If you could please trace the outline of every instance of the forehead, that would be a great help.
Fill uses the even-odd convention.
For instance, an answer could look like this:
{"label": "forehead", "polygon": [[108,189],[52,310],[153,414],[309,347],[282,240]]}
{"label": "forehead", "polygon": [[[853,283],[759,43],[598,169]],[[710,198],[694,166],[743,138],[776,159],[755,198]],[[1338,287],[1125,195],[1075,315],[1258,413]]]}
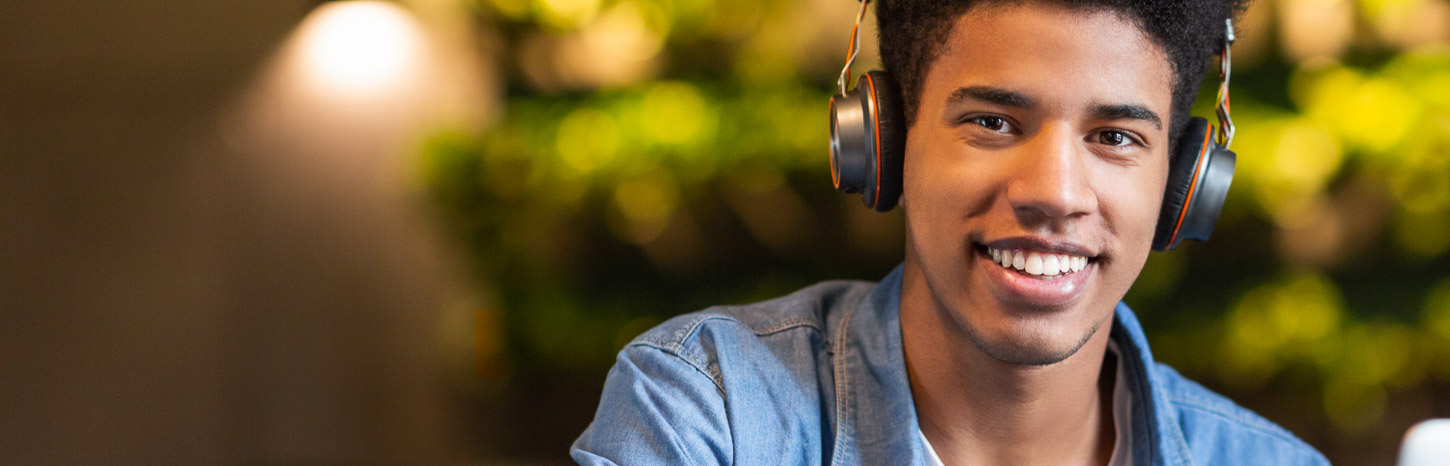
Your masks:
{"label": "forehead", "polygon": [[977,7],[955,20],[945,45],[929,71],[923,86],[923,107],[929,105],[926,100],[939,100],[959,87],[985,85],[1018,91],[1051,104],[1067,105],[1108,102],[1140,102],[1167,114],[1172,98],[1172,71],[1166,53],[1130,20],[1110,11],[1075,9],[1057,5],[1032,2],[1018,5],[986,5]]}

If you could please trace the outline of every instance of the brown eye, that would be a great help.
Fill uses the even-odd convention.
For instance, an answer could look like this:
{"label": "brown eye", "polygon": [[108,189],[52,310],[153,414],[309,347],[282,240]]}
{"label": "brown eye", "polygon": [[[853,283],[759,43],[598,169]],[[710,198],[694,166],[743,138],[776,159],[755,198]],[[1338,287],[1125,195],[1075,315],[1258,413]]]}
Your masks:
{"label": "brown eye", "polygon": [[991,116],[982,116],[971,119],[972,122],[984,128],[994,132],[1000,132],[1004,133],[1010,131],[1010,124],[1006,122],[1003,118]]}
{"label": "brown eye", "polygon": [[1122,133],[1117,131],[1105,131],[1100,133],[1098,138],[1100,143],[1112,146],[1122,146],[1131,142],[1131,139]]}

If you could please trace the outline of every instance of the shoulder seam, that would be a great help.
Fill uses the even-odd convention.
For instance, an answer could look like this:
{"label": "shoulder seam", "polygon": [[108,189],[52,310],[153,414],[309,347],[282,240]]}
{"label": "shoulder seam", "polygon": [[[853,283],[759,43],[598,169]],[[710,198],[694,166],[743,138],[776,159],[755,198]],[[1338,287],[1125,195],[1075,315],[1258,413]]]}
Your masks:
{"label": "shoulder seam", "polygon": [[[759,330],[751,329],[757,336],[764,336],[798,327],[805,327],[814,330],[819,333],[822,332],[820,326],[816,324],[816,319],[801,317],[788,319],[777,322],[772,325]],[[750,326],[746,325],[747,329]]]}
{"label": "shoulder seam", "polygon": [[758,330],[731,316],[717,315],[701,315],[687,325],[683,326],[666,339],[641,337],[632,342],[627,346],[642,346],[654,348],[679,358],[709,378],[723,396],[724,392],[723,383],[717,370],[710,368],[708,363],[697,358],[693,351],[686,347],[685,343],[696,336],[700,328],[707,322],[717,320],[737,324],[757,336],[764,336],[800,327],[808,328],[817,332],[822,332],[821,328],[810,318],[797,318],[787,319]]}
{"label": "shoulder seam", "polygon": [[765,336],[798,327],[805,327],[819,332],[823,332],[816,320],[808,317],[799,317],[781,320],[763,328],[757,329],[733,316],[721,315],[700,315],[687,325],[683,326],[667,339],[649,338],[643,335],[630,344],[639,343],[651,343],[655,345],[680,346],[683,353],[683,343],[695,336],[699,329],[708,321],[717,320],[737,324],[749,331],[756,336]]}
{"label": "shoulder seam", "polygon": [[708,378],[717,389],[718,394],[723,398],[725,396],[723,384],[713,373],[705,368],[702,368],[698,362],[684,355],[682,346],[678,344],[672,346],[666,345],[662,345],[649,341],[638,341],[627,345],[633,347],[646,347],[655,349],[677,358],[685,363]]}

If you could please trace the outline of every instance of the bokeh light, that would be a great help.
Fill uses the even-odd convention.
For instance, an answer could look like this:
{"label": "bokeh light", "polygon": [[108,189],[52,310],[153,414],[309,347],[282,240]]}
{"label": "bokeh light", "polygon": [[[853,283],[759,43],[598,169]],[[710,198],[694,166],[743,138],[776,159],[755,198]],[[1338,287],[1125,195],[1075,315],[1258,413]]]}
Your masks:
{"label": "bokeh light", "polygon": [[419,56],[422,52],[422,26],[398,4],[380,1],[355,0],[324,3],[312,12],[299,28],[298,33],[307,73],[317,82],[317,88],[356,94],[369,92],[394,85],[413,68],[419,66]]}

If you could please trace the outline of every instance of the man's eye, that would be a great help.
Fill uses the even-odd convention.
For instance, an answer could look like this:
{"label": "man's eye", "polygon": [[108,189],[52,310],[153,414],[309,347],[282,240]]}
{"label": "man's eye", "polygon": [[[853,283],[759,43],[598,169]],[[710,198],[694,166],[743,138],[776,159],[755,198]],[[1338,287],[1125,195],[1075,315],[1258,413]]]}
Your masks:
{"label": "man's eye", "polygon": [[969,121],[991,131],[996,132],[1005,133],[1011,131],[1011,124],[1002,118],[993,116],[981,116],[973,118]]}
{"label": "man's eye", "polygon": [[1106,131],[1099,133],[1098,138],[1100,143],[1111,146],[1124,146],[1132,143],[1132,139],[1123,133],[1116,131]]}

